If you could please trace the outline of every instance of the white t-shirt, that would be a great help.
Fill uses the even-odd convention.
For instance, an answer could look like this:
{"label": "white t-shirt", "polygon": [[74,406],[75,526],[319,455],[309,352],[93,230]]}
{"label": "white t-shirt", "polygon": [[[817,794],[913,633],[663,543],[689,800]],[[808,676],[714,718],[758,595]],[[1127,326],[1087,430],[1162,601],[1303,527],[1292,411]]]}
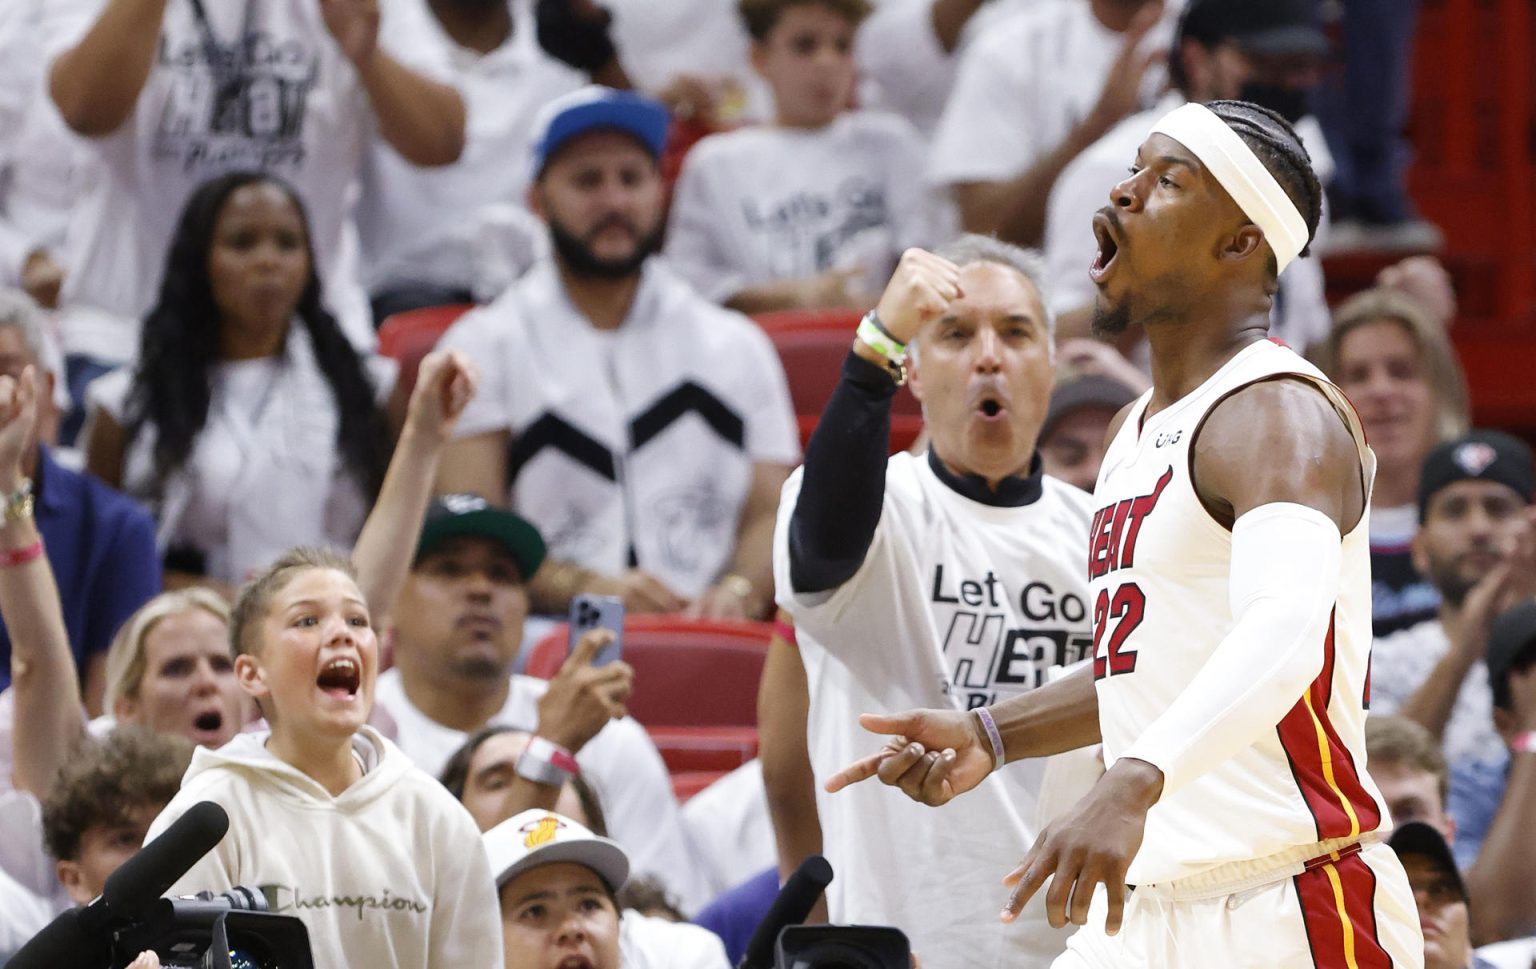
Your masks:
{"label": "white t-shirt", "polygon": [[[328,303],[355,344],[370,348],[374,342],[370,316],[355,268],[341,265],[342,239],[350,217],[354,185],[373,123],[371,107],[356,72],[324,25],[320,5],[312,0],[201,1],[207,21],[198,18],[193,0],[169,0],[164,14],[156,57],[132,115],[116,131],[93,141],[100,160],[100,178],[80,201],[70,228],[67,262],[74,270],[66,280],[61,321],[65,350],[121,363],[136,354],[140,319],[155,300],[168,248],[186,200],[203,181],[232,171],[260,169],[289,182],[306,205],[319,273]],[[79,42],[105,6],[105,0],[47,0],[42,31],[48,62]],[[421,30],[421,11],[396,0],[383,0],[379,44],[391,52],[404,49],[396,39]],[[212,49],[219,49],[230,76],[222,78],[209,60]],[[443,77],[448,66],[404,59]]]}
{"label": "white t-shirt", "polygon": [[633,910],[626,910],[621,913],[619,941],[620,949],[620,965],[625,969],[729,969],[729,962],[722,940],[710,930],[691,924],[674,922],[663,918],[645,915]]}
{"label": "white t-shirt", "polygon": [[[625,848],[634,871],[656,874],[678,897],[685,910],[692,912],[713,897],[698,868],[683,826],[664,761],[640,724],[629,717],[608,724],[575,755],[602,804],[610,835]],[[398,667],[379,675],[375,703],[392,717],[397,728],[396,743],[417,766],[436,778],[469,735],[434,722],[411,703],[404,690]],[[514,674],[504,706],[485,726],[507,726],[534,732],[538,725],[538,701],[549,687],[547,681]]]}
{"label": "white t-shirt", "polygon": [[[186,545],[204,553],[207,576],[238,583],[289,548],[321,539],[346,550],[356,540],[370,506],[359,478],[343,466],[336,444],[339,415],[333,391],[317,368],[303,323],[295,321],[286,340],[284,356],[218,363],[212,368],[208,418],[184,466],[171,476],[158,500],[155,493],[154,428],[148,425],[130,442],[124,459],[122,490],[157,510],[157,541],[162,550]],[[124,366],[90,383],[87,400],[125,428],[133,370]],[[364,360],[381,406],[393,388],[396,367],[390,359],[374,356]]]}
{"label": "white t-shirt", "polygon": [[[962,54],[953,89],[934,137],[929,175],[938,184],[1003,181],[1023,173],[1057,146],[1090,111],[1100,94],[1105,76],[1124,43],[1123,35],[1105,28],[1094,16],[1087,0],[1039,0],[976,39]],[[1171,11],[1165,10],[1163,24],[1142,41],[1147,46],[1167,45]],[[1146,79],[1144,90],[1156,79]]]}
{"label": "white t-shirt", "polygon": [[962,29],[955,52],[945,52],[932,26],[934,0],[880,0],[872,14],[859,26],[855,47],[860,79],[859,103],[866,108],[897,113],[907,119],[927,140],[935,130],[952,87],[960,53],[978,37],[990,32],[1006,19],[1039,0],[990,0],[973,13]]}
{"label": "white t-shirt", "polygon": [[231,822],[227,835],[167,890],[168,897],[206,890],[222,892],[238,884],[261,888],[273,913],[300,917],[308,930],[316,966],[345,966],[501,969],[503,961],[499,907],[480,835],[467,811],[436,781],[411,764],[396,746],[366,726],[352,740],[364,774],[341,794],[333,796],[315,780],[271,754],[265,747],[267,734],[242,734],[217,751],[197,748],[180,791],[148,829],[147,843],[198,802],[209,799],[225,808]]}
{"label": "white t-shirt", "polygon": [[770,126],[745,128],[704,138],[689,152],[674,192],[665,255],[678,272],[704,295],[722,302],[743,289],[769,282],[806,279],[832,269],[858,269],[853,289],[878,295],[905,247],[930,247],[946,239],[953,221],[942,198],[922,184],[923,145],[916,131],[897,115],[861,111],[844,113],[823,129],[810,130]]}
{"label": "white t-shirt", "polygon": [[722,122],[731,124],[765,121],[773,116],[773,101],[767,85],[751,67],[749,53],[750,39],[734,0],[605,0],[604,4],[614,16],[611,35],[627,74],[638,88],[656,94],[682,75],[698,78],[725,93],[719,108]]}
{"label": "white t-shirt", "polygon": [[[1173,91],[1148,110],[1125,119],[1068,164],[1054,184],[1049,197],[1043,249],[1052,283],[1049,295],[1053,311],[1059,314],[1091,306],[1097,293],[1088,273],[1098,247],[1091,226],[1093,214],[1110,203],[1110,190],[1126,178],[1139,149],[1158,120],[1185,101],[1183,96]],[[1332,323],[1325,297],[1321,259],[1314,256],[1294,261],[1279,278],[1280,290],[1275,299],[1271,335],[1302,351],[1327,335]],[[1321,180],[1331,177],[1333,165],[1315,118],[1307,117],[1297,126]]]}
{"label": "white t-shirt", "polygon": [[1040,686],[1055,670],[1088,656],[1091,646],[1085,558],[1091,497],[1054,478],[1042,477],[1039,498],[1018,507],[997,507],[965,498],[936,476],[927,457],[901,453],[889,459],[881,520],[861,567],[852,578],[831,592],[797,594],[790,580],[788,527],[802,487],[801,471],[790,476],[783,493],[774,543],[778,603],[792,614],[811,696],[807,732],[826,856],[837,874],[826,895],[833,922],[896,925],[906,932],[925,967],[1045,967],[1064,948],[1066,935],[1044,924],[1042,896],[1025,912],[1030,925],[1003,926],[996,917],[1006,894],[999,880],[1023,857],[1050,814],[1039,798],[1048,761],[1022,761],[988,777],[981,786],[935,811],[877,783],[859,784],[829,796],[820,787],[830,774],[878,749],[880,740],[857,724],[859,713],[927,708],[966,709],[999,701]]}
{"label": "white t-shirt", "polygon": [[[483,233],[486,207],[499,203],[522,205],[530,177],[533,118],[545,103],[584,84],[584,75],[545,54],[536,41],[531,1],[517,0],[512,4],[513,34],[498,48],[484,55],[458,46],[430,13],[422,19],[424,29],[401,42],[417,59],[449,59],[466,102],[467,116],[465,150],[453,165],[424,169],[407,162],[377,134],[370,140],[363,170],[362,190],[357,213],[367,287],[373,293],[405,282],[425,282],[473,290],[477,247]],[[425,0],[405,0],[425,9]]]}
{"label": "white t-shirt", "polygon": [[709,880],[712,894],[717,896],[778,863],[777,846],[763,782],[761,762],[754,758],[703,789],[687,800],[681,808],[682,819],[700,864]]}
{"label": "white t-shirt", "polygon": [[655,258],[647,261],[629,314],[617,331],[599,331],[572,305],[552,261],[541,262],[494,303],[464,315],[443,337],[440,346],[464,351],[482,367],[481,386],[458,423],[460,437],[507,429],[511,435],[509,505],[540,528],[552,557],[614,575],[637,563],[685,598],[697,597],[727,569],[755,463],[793,465],[798,459],[798,435],[782,367],[766,335],[745,317],[707,302]]}
{"label": "white t-shirt", "polygon": [[[1427,680],[1434,667],[1452,647],[1442,624],[1438,619],[1420,623],[1374,640],[1371,657],[1371,709],[1373,713],[1394,714]],[[1477,760],[1494,760],[1506,756],[1506,747],[1494,727],[1492,695],[1486,663],[1479,658],[1468,670],[1459,689],[1442,737],[1442,748],[1449,764]]]}

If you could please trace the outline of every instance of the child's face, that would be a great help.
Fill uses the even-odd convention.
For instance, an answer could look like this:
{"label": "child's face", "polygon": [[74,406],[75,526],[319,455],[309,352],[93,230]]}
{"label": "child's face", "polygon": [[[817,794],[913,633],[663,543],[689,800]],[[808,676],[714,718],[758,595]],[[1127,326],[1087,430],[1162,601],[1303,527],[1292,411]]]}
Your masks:
{"label": "child's face", "polygon": [[143,844],[149,827],[164,805],[145,804],[129,808],[122,823],[97,823],[81,832],[79,855],[77,859],[57,862],[57,876],[75,905],[84,905],[101,894],[108,876],[138,851]]}
{"label": "child's face", "polygon": [[853,46],[856,25],[828,8],[812,1],[787,7],[765,39],[752,45],[753,65],[773,90],[779,122],[792,126],[817,127],[828,124],[851,104],[856,74]]}
{"label": "child's face", "polygon": [[377,641],[366,604],[354,581],[340,571],[311,567],[298,572],[273,595],[259,630],[260,649],[236,660],[242,684],[252,696],[264,702],[274,729],[298,735],[346,739],[365,723],[372,707],[378,657]]}

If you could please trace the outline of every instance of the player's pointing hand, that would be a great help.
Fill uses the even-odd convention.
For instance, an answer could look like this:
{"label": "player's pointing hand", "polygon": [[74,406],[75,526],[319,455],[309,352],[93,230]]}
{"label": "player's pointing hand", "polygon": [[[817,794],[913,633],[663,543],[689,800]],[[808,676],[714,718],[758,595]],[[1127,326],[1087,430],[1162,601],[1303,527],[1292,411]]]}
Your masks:
{"label": "player's pointing hand", "polygon": [[826,781],[825,789],[830,793],[875,776],[888,785],[898,787],[912,799],[936,807],[977,786],[993,770],[994,762],[990,746],[973,714],[949,710],[918,710],[889,716],[865,714],[860,717],[861,726],[874,733],[893,735],[883,749],[844,768]]}

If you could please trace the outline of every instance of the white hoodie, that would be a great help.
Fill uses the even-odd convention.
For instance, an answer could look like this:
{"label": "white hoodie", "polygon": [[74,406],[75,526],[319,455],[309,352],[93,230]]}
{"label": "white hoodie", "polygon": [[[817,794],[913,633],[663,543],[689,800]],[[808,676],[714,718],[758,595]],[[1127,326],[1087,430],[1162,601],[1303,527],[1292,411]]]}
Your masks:
{"label": "white hoodie", "polygon": [[368,966],[372,969],[501,969],[503,961],[499,907],[477,827],[465,809],[435,780],[413,766],[400,750],[370,727],[362,727],[353,739],[354,751],[365,768],[364,776],[334,798],[319,783],[265,749],[268,732],[242,734],[217,751],[197,748],[181,790],[151,826],[147,838],[151,840],[198,801],[213,800],[229,813],[231,828],[220,844],[174,884],[167,895],[225,891],[235,885],[259,886],[274,913],[298,916],[308,928],[316,969]]}

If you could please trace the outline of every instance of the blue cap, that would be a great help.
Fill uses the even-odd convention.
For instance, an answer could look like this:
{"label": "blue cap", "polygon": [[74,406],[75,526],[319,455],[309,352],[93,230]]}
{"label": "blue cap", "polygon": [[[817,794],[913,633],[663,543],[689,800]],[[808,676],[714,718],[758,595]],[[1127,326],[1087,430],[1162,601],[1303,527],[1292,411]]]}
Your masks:
{"label": "blue cap", "polygon": [[659,102],[646,96],[597,85],[589,85],[547,103],[534,121],[532,175],[536,180],[556,151],[573,138],[597,129],[616,130],[635,137],[654,158],[660,158],[665,145],[670,119],[666,108]]}

